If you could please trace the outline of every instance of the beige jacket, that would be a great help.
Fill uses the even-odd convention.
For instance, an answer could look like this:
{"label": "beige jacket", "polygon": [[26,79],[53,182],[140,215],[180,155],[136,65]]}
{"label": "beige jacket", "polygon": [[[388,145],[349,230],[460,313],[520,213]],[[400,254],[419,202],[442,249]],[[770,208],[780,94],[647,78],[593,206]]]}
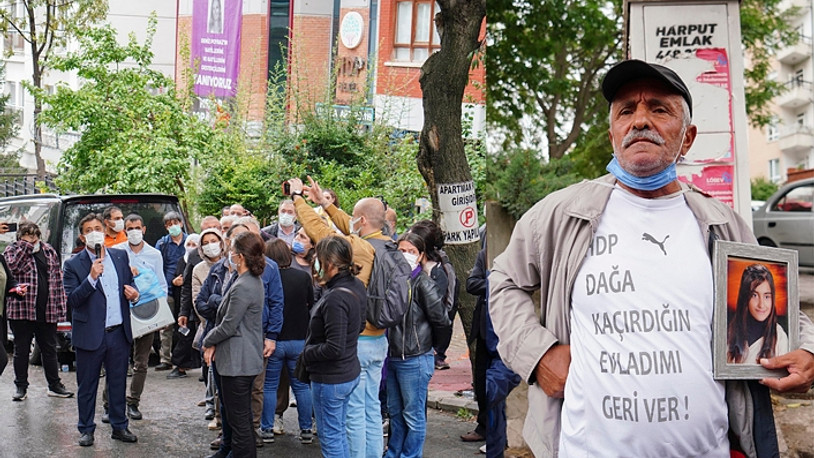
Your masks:
{"label": "beige jacket", "polygon": [[[496,258],[490,277],[490,313],[499,342],[498,350],[505,364],[525,380],[533,382],[534,370],[545,352],[556,343],[568,344],[570,335],[569,313],[574,282],[616,180],[610,174],[594,180],[585,181],[551,194],[533,206],[517,223],[507,249]],[[561,399],[549,398],[536,383],[530,385],[528,395],[529,407],[522,435],[537,457],[557,456],[560,428]],[[695,189],[682,185],[688,205],[698,221],[704,240],[716,239],[752,243],[756,243],[755,237],[744,221],[727,206]],[[753,438],[752,399],[745,382],[731,381],[726,383],[726,397],[729,410],[730,429],[738,436],[742,447],[750,457],[756,456]],[[814,327],[806,316],[800,313],[800,347],[814,353]],[[539,291],[542,304],[540,308],[532,299],[534,291]]]}

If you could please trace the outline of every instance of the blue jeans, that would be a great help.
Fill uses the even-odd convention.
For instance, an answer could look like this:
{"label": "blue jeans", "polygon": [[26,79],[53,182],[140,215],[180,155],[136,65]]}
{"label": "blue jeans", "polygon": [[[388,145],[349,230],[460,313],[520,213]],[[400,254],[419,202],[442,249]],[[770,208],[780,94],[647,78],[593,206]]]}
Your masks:
{"label": "blue jeans", "polygon": [[326,458],[351,458],[345,424],[350,394],[359,382],[358,376],[353,380],[348,382],[336,384],[325,384],[312,381],[311,386],[314,405],[314,411],[318,427],[322,456]]}
{"label": "blue jeans", "polygon": [[277,391],[279,384],[281,372],[284,368],[288,371],[291,386],[297,401],[298,418],[299,428],[303,430],[312,430],[312,420],[313,404],[310,386],[300,381],[293,375],[296,365],[296,361],[304,346],[304,340],[289,340],[285,341],[277,341],[274,353],[269,357],[265,375],[263,408],[260,425],[263,430],[272,430],[277,400]]}
{"label": "blue jeans", "polygon": [[390,434],[386,458],[417,458],[422,456],[424,442],[426,434],[426,405],[429,382],[434,372],[434,360],[433,351],[426,354],[405,359],[393,358],[388,358],[387,391],[388,406],[390,414]]}
{"label": "blue jeans", "polygon": [[388,341],[384,334],[380,336],[360,336],[357,345],[357,353],[361,368],[360,381],[358,385],[351,394],[348,405],[347,430],[351,456],[355,457],[376,458],[381,458],[383,450],[382,424],[381,407],[379,399],[379,387],[381,379],[383,363],[387,353]]}

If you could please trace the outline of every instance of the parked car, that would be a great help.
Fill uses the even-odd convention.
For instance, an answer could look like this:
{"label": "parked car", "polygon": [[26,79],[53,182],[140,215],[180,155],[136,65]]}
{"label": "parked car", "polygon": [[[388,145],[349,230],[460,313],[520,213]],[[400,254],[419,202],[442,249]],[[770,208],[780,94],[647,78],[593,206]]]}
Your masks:
{"label": "parked car", "polygon": [[[63,196],[50,194],[37,194],[0,198],[0,222],[17,223],[24,221],[32,221],[38,225],[42,233],[42,239],[51,244],[60,255],[63,264],[76,251],[82,250],[78,245],[79,229],[77,225],[80,219],[90,212],[101,213],[105,207],[112,205],[118,206],[126,217],[129,213],[137,213],[143,218],[146,228],[145,241],[154,246],[158,239],[166,234],[163,222],[163,215],[170,211],[175,211],[184,216],[177,197],[172,195],[158,194],[124,194]],[[72,366],[75,358],[71,342],[72,332],[69,308],[67,321],[59,323],[57,327],[57,344],[59,364]],[[0,253],[17,238],[15,232],[0,234]],[[4,318],[0,325],[0,340],[5,340],[7,325]],[[32,355],[32,363],[39,363],[39,348],[34,348]],[[8,330],[8,342],[1,342],[9,348],[14,335]],[[190,224],[185,218],[184,225],[189,233]]]}
{"label": "parked car", "polygon": [[799,266],[814,266],[814,178],[792,182],[784,186],[771,196],[761,208],[753,213],[753,226],[755,235],[761,245],[797,250],[799,254]]}

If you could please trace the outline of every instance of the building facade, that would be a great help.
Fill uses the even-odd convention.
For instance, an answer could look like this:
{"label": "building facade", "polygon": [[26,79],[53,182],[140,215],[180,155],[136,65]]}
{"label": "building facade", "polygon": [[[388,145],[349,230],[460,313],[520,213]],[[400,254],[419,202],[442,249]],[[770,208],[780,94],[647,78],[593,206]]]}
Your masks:
{"label": "building facade", "polygon": [[[175,75],[175,46],[166,46],[165,43],[175,43],[176,35],[176,6],[174,2],[155,0],[142,0],[138,2],[129,2],[121,0],[110,0],[107,21],[118,33],[120,43],[125,43],[129,34],[133,32],[141,43],[145,40],[149,15],[154,11],[157,19],[157,28],[153,46],[154,58],[152,68],[157,69],[171,78]],[[7,105],[20,113],[20,127],[16,138],[12,140],[9,149],[22,149],[20,165],[30,170],[36,170],[36,160],[34,154],[34,98],[25,89],[22,82],[32,80],[32,57],[29,44],[18,34],[10,31],[3,39],[3,52],[11,54],[4,58],[6,69],[3,91],[10,96]],[[45,127],[42,132],[42,156],[46,164],[46,171],[54,172],[63,151],[70,147],[78,137],[76,133],[57,134]],[[77,89],[81,83],[75,73],[68,74],[49,70],[43,77],[43,88],[51,93],[58,84],[64,84],[73,89]],[[23,3],[16,0],[10,8],[18,18],[23,15]],[[76,43],[69,43],[64,49],[54,50],[61,54],[76,50]]]}
{"label": "building facade", "polygon": [[[237,84],[231,95],[245,97],[248,91],[251,102],[250,118],[260,119],[266,94],[265,75],[273,74],[277,79],[282,68],[294,98],[292,110],[333,109],[340,113],[351,108],[362,109],[364,123],[381,120],[396,130],[419,132],[423,125],[423,109],[419,79],[422,64],[431,53],[440,49],[440,40],[433,19],[437,11],[435,2],[408,0],[184,0],[179,3],[179,44],[200,39],[193,32],[192,23],[204,20],[203,14],[194,5],[222,1],[228,15],[228,1],[240,3],[240,36],[233,35],[231,41],[240,45]],[[465,93],[463,106],[473,120],[473,132],[483,131],[485,124],[485,98],[482,89],[485,79],[485,72],[482,66],[470,72],[471,81]],[[203,99],[208,97],[207,91],[196,92]],[[199,65],[193,52],[191,66]],[[333,107],[325,107],[326,100],[332,100]],[[179,67],[182,61],[179,47]]]}
{"label": "building facade", "polygon": [[775,183],[783,183],[788,180],[789,170],[802,170],[814,168],[814,46],[812,39],[814,32],[814,11],[811,0],[786,0],[781,7],[785,10],[794,7],[796,14],[791,24],[799,34],[798,43],[780,49],[775,56],[773,77],[785,85],[787,89],[772,102],[774,117],[771,124],[761,129],[752,128],[749,136],[750,178],[764,178]]}

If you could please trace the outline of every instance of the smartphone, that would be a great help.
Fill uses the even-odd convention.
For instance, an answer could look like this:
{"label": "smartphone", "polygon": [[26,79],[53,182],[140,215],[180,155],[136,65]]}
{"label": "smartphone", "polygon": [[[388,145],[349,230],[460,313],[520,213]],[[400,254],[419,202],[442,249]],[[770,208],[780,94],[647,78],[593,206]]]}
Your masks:
{"label": "smartphone", "polygon": [[8,230],[8,232],[16,232],[18,229],[18,224],[16,223],[6,223]]}
{"label": "smartphone", "polygon": [[285,196],[290,196],[291,192],[290,191],[290,183],[287,181],[286,181],[282,183],[282,194]]}

